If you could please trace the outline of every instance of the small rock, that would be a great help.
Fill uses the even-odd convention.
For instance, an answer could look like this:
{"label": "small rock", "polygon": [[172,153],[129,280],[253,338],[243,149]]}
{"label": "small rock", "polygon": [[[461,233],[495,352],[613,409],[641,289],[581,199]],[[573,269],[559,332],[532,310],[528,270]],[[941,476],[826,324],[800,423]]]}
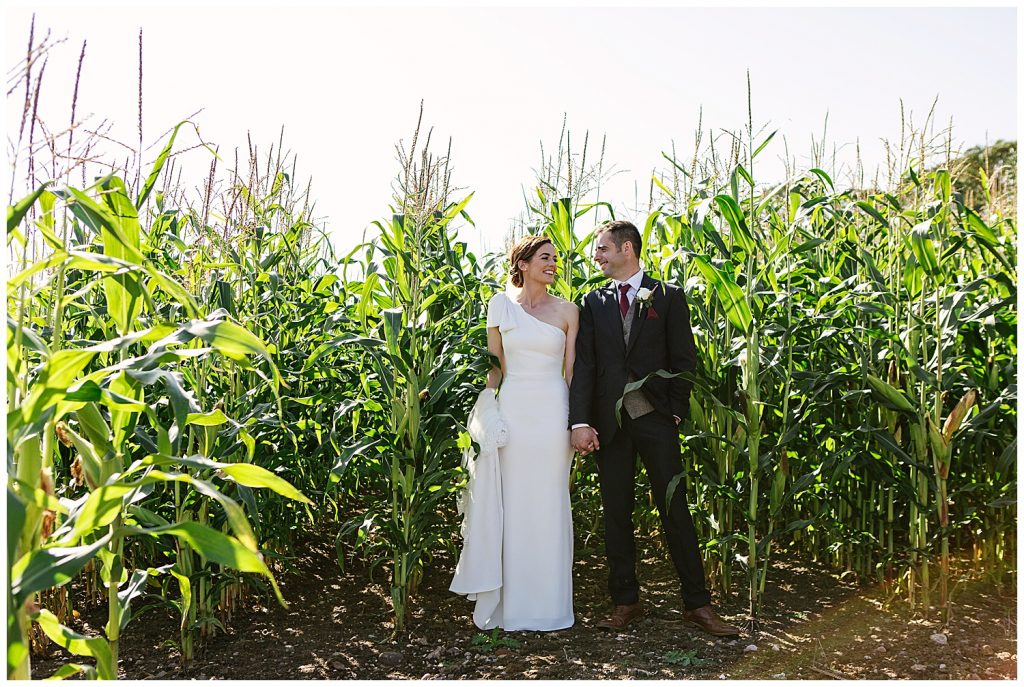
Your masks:
{"label": "small rock", "polygon": [[423,646],[429,645],[427,639],[423,637],[419,637],[412,640],[411,639],[411,643]]}
{"label": "small rock", "polygon": [[931,635],[931,640],[937,644],[944,646],[948,644],[948,637],[943,633],[936,633]]}
{"label": "small rock", "polygon": [[911,667],[913,671],[920,672],[921,672],[926,670],[926,666],[925,666],[921,664],[915,664]]}
{"label": "small rock", "polygon": [[980,676],[975,673],[971,673],[967,675],[967,679],[970,680],[980,680]]}
{"label": "small rock", "polygon": [[880,644],[873,650],[877,653],[887,653],[887,649],[885,645],[884,644]]}
{"label": "small rock", "polygon": [[439,659],[442,653],[443,647],[439,646],[426,655],[426,660],[435,660]]}
{"label": "small rock", "polygon": [[779,644],[773,643],[770,645],[772,650],[777,652],[781,650],[781,646]]}
{"label": "small rock", "polygon": [[946,664],[943,663],[939,665],[938,670],[941,672],[946,672],[947,668]]}
{"label": "small rock", "polygon": [[771,676],[775,679],[786,679],[786,674],[784,673],[776,673],[778,674],[774,674]]}
{"label": "small rock", "polygon": [[994,649],[989,645],[985,644],[980,647],[980,651],[981,655],[986,656],[990,656],[994,655]]}
{"label": "small rock", "polygon": [[341,662],[337,661],[334,661],[329,665],[336,670],[343,670],[345,667]]}
{"label": "small rock", "polygon": [[748,645],[744,648],[744,653],[756,652],[758,649],[757,645],[752,644]]}
{"label": "small rock", "polygon": [[404,657],[402,653],[393,651],[387,651],[382,653],[378,656],[381,663],[394,666],[400,665],[404,661]]}

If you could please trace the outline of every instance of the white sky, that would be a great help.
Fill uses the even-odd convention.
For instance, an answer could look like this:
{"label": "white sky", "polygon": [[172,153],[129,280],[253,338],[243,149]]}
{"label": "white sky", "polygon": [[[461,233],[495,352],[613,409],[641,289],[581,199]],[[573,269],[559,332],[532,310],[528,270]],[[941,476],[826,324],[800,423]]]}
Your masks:
{"label": "white sky", "polygon": [[[754,122],[782,130],[759,160],[758,178],[781,177],[782,134],[799,161],[808,161],[812,134],[819,140],[827,112],[829,141],[849,145],[858,139],[870,170],[883,159],[880,138],[899,138],[899,98],[919,123],[938,95],[937,118],[943,125],[953,118],[955,138],[965,146],[1017,136],[1017,8],[650,8],[368,8],[315,6],[124,3],[103,9],[99,3],[17,2],[5,7],[5,65],[10,70],[23,55],[31,13],[35,10],[37,38],[48,28],[68,41],[51,53],[40,103],[41,116],[56,130],[67,122],[75,69],[82,40],[88,41],[78,106],[79,115],[115,121],[114,136],[127,143],[136,139],[138,28],[144,31],[144,138],[147,145],[181,119],[204,107],[196,119],[205,138],[219,144],[224,158],[245,145],[247,130],[263,151],[285,130],[285,147],[297,154],[299,178],[312,177],[317,208],[339,248],[352,248],[370,221],[387,216],[396,164],[393,144],[410,136],[423,98],[426,124],[434,126],[434,150],[441,154],[451,135],[455,183],[477,193],[467,209],[477,223],[461,233],[472,249],[500,247],[510,221],[523,210],[522,185],[532,183],[541,141],[553,151],[566,112],[575,146],[589,129],[594,157],[602,135],[607,134],[606,161],[623,171],[601,194],[621,209],[633,206],[635,181],[646,200],[650,173],[674,138],[681,158],[690,156],[699,107],[703,106],[705,127],[739,129],[746,121],[746,70],[752,74]],[[21,98],[17,93],[7,103],[7,137],[16,130]],[[210,158],[195,150],[197,186]],[[852,160],[852,144],[841,155]]]}

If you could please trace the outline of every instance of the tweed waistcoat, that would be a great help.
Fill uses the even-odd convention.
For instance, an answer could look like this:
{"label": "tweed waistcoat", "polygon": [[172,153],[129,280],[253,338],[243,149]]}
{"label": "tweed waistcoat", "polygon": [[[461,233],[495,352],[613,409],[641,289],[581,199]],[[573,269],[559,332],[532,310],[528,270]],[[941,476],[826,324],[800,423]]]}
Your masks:
{"label": "tweed waistcoat", "polygon": [[[655,410],[654,406],[650,402],[639,388],[626,394],[623,399],[623,406],[630,418],[634,419],[645,415]],[[635,297],[623,319],[623,328],[624,342],[628,345],[632,325],[637,304],[637,300]],[[630,383],[637,381],[631,372],[626,380]]]}

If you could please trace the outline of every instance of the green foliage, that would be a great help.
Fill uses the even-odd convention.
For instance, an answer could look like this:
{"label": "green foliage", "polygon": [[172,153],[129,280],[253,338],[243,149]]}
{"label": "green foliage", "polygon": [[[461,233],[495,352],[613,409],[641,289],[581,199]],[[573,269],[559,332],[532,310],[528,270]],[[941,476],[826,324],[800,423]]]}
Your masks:
{"label": "green foliage", "polygon": [[696,650],[689,650],[685,651],[677,650],[673,650],[666,653],[662,658],[663,662],[672,665],[684,667],[700,667],[708,663],[708,659],[698,658]]}
{"label": "green foliage", "polygon": [[[30,678],[28,637],[33,618],[51,639],[94,664],[68,664],[54,677],[116,675],[119,639],[133,618],[132,603],[154,588],[182,617],[176,642],[185,660],[225,622],[244,585],[282,598],[275,579],[293,554],[297,532],[318,521],[336,527],[339,564],[358,556],[387,576],[397,632],[410,622],[418,583],[435,556],[459,548],[455,495],[464,484],[465,419],[492,361],[486,350],[484,306],[504,280],[503,255],[475,256],[456,238],[472,199],[450,191],[447,159],[404,151],[393,207],[365,241],[338,256],[313,218],[309,189],[296,188],[294,164],[279,149],[261,155],[254,146],[242,167],[210,179],[200,201],[167,179],[179,124],[146,175],[116,170],[79,189],[65,175],[19,192],[8,212],[7,242],[13,273],[8,282],[8,677]],[[932,154],[898,160],[882,189],[849,187],[823,162],[770,184],[759,182],[754,161],[778,142],[747,127],[726,161],[710,145],[656,173],[647,215],[635,219],[643,237],[645,270],[685,289],[699,351],[689,416],[680,426],[685,468],[669,490],[685,485],[712,582],[725,594],[738,593],[732,573],[742,574],[751,616],[758,615],[775,551],[781,548],[830,562],[837,570],[884,585],[927,613],[933,588],[948,612],[953,553],[968,550],[997,577],[1014,566],[1016,523],[1016,231],[1015,144],[1002,143],[935,167]],[[592,167],[566,143],[544,165],[528,198],[525,228],[550,236],[560,255],[556,294],[574,301],[604,280],[589,258],[595,229],[613,210],[599,195],[602,163]],[[103,592],[109,613],[103,636],[79,636],[49,609],[29,613],[38,593],[77,584]],[[576,463],[570,481],[575,529],[584,550],[600,532],[600,500],[593,461]],[[652,501],[643,495],[635,519],[645,530],[659,527]],[[494,632],[473,638],[482,650],[519,644]],[[669,665],[700,665],[695,651],[673,651],[662,658]]]}
{"label": "green foliage", "polygon": [[521,647],[521,642],[511,637],[500,637],[500,628],[494,628],[490,634],[482,633],[478,633],[474,635],[471,641],[471,646],[475,647],[484,652],[490,652],[501,647],[505,647],[513,649],[517,649]]}

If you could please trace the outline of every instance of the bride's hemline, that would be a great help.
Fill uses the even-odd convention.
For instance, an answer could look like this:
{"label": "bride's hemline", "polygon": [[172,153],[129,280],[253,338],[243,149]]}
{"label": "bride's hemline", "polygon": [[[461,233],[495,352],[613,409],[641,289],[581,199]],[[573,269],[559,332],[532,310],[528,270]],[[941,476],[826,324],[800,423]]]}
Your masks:
{"label": "bride's hemline", "polygon": [[481,630],[487,630],[500,629],[507,632],[553,632],[570,628],[576,624],[574,616],[571,620],[558,622],[554,626],[536,627],[517,626],[507,627],[501,624],[491,627],[482,627],[474,623],[477,628]]}

